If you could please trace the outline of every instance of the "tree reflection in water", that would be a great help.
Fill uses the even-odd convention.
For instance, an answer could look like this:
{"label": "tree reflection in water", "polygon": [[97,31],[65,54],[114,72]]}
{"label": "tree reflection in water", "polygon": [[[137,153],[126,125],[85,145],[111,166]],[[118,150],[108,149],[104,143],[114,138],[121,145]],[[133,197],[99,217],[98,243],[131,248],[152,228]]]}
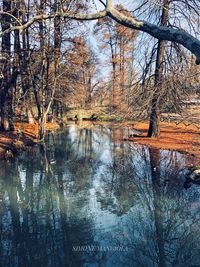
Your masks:
{"label": "tree reflection in water", "polygon": [[[33,151],[24,153],[14,160],[9,162],[0,162],[0,241],[0,266],[10,267],[61,266],[158,266],[200,266],[199,246],[200,226],[199,217],[200,204],[199,200],[200,192],[198,186],[193,186],[186,191],[183,187],[184,178],[182,170],[188,158],[176,152],[153,150],[139,145],[121,142],[126,129],[110,129],[103,126],[89,127],[72,127],[55,135],[49,133],[45,146],[36,147]],[[127,248],[122,251],[98,250],[75,251],[74,247],[86,245],[95,246],[110,246]]]}

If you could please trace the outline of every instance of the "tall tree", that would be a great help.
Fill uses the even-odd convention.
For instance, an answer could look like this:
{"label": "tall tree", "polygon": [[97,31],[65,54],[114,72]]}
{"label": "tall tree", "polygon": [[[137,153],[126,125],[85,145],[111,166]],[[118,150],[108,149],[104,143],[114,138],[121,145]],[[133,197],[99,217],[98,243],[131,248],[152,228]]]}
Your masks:
{"label": "tall tree", "polygon": [[[0,82],[0,94],[1,116],[1,122],[0,129],[3,130],[14,130],[13,118],[12,103],[13,85],[15,82],[17,77],[17,73],[16,72],[12,72],[11,65],[11,33],[9,32],[2,36],[1,49],[3,59],[2,70],[2,74]],[[6,16],[8,15],[3,14],[1,18],[1,25],[2,31],[4,31],[8,30],[11,26],[11,16]],[[13,1],[7,1],[3,0],[3,12],[8,13],[12,13],[11,6],[11,2]]]}
{"label": "tall tree", "polygon": [[[160,93],[162,90],[162,81],[163,71],[165,42],[164,40],[160,39],[158,42],[158,44],[156,56],[155,77],[155,81],[154,83],[155,87],[152,99],[152,104],[151,108],[150,121],[148,133],[149,138],[150,137],[159,137],[160,133]],[[166,26],[168,25],[169,15],[169,0],[164,0],[162,10],[161,20],[161,24],[162,26]]]}

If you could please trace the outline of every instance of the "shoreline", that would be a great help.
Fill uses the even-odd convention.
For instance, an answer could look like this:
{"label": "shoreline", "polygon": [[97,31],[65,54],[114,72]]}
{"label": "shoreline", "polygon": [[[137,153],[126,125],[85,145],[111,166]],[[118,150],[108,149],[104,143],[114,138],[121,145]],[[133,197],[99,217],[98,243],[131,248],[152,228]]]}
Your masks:
{"label": "shoreline", "polygon": [[147,137],[148,123],[135,123],[133,128],[141,132],[140,136],[135,136],[127,139],[128,141],[135,142],[141,144],[146,145],[150,147],[160,149],[171,150],[181,152],[197,158],[200,160],[200,129],[196,126],[192,124],[187,126],[182,123],[178,124],[170,122],[172,123],[161,122],[161,129],[159,138],[154,137],[152,138]]}
{"label": "shoreline", "polygon": [[[13,158],[15,154],[19,153],[24,150],[35,145],[36,144],[38,144],[37,136],[38,134],[38,125],[36,124],[30,124],[22,122],[18,122],[14,124],[15,128],[15,130],[11,132],[12,131],[8,131],[0,132],[0,160],[11,158]],[[59,124],[53,123],[47,123],[46,127],[46,130],[56,130],[60,128]]]}
{"label": "shoreline", "polygon": [[200,128],[193,124],[188,125],[188,126],[183,123],[178,124],[174,122],[160,122],[161,129],[159,138],[153,137],[151,138],[147,137],[148,126],[148,122],[129,121],[121,122],[105,122],[97,121],[93,123],[96,125],[105,125],[109,127],[114,127],[119,128],[128,127],[129,129],[137,131],[138,133],[128,137],[121,139],[121,141],[126,141],[135,143],[147,146],[156,149],[176,151],[181,153],[186,154],[190,157],[195,158],[196,163],[200,164]]}
{"label": "shoreline", "polygon": [[[151,138],[147,137],[148,122],[138,122],[134,121],[118,122],[108,122],[95,121],[91,122],[81,121],[79,122],[84,125],[88,123],[88,125],[92,123],[94,125],[103,125],[120,128],[129,127],[129,129],[138,131],[139,133],[133,136],[130,136],[121,140],[124,141],[133,142],[153,148],[158,149],[178,151],[178,152],[186,154],[191,157],[194,157],[196,161],[200,163],[200,129],[196,126],[192,124],[187,126],[182,123],[178,124],[170,122],[161,122],[161,133],[159,138]],[[15,125],[15,131],[11,132],[0,132],[0,159],[4,159],[7,157],[13,157],[14,154],[19,152],[38,143],[37,138],[38,128],[38,124],[30,124],[22,122],[16,122]],[[55,123],[47,123],[46,129],[51,131],[60,129],[59,124]],[[10,156],[8,151],[11,151]],[[66,127],[68,124],[66,122]]]}

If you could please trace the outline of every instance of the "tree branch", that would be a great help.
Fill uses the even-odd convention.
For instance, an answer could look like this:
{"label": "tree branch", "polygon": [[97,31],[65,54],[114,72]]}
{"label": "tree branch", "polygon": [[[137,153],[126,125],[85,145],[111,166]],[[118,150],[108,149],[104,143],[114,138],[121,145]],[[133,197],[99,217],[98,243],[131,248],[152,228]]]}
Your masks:
{"label": "tree branch", "polygon": [[100,11],[96,13],[90,14],[76,14],[69,12],[57,12],[53,14],[42,14],[34,16],[34,17],[24,24],[23,25],[15,26],[12,27],[3,32],[0,32],[0,37],[5,34],[16,30],[22,31],[26,29],[36,22],[38,21],[50,19],[57,17],[72,19],[80,21],[85,21],[94,20],[105,17],[106,15],[106,10],[102,11]]}
{"label": "tree branch", "polygon": [[145,21],[139,21],[133,17],[127,16],[116,10],[112,5],[112,0],[106,0],[106,6],[105,10],[90,14],[75,14],[71,12],[57,12],[53,14],[41,14],[34,17],[24,24],[12,27],[3,32],[0,32],[0,38],[4,34],[16,30],[24,30],[29,27],[33,24],[38,21],[49,19],[57,17],[72,19],[80,21],[89,20],[94,20],[108,16],[116,21],[122,25],[133,29],[145,32],[158,39],[163,40],[170,41],[178,43],[182,45],[190,51],[196,56],[196,63],[200,65],[200,41],[185,31],[172,28],[155,25]]}
{"label": "tree branch", "polygon": [[106,7],[106,4],[101,0],[99,0],[100,3],[105,7]]}
{"label": "tree branch", "polygon": [[132,17],[128,17],[111,7],[107,12],[107,15],[122,25],[133,29],[145,32],[149,34],[157,39],[169,41],[178,43],[182,45],[190,51],[196,56],[196,64],[200,64],[200,41],[185,31],[167,27],[155,25],[145,21],[140,21]]}

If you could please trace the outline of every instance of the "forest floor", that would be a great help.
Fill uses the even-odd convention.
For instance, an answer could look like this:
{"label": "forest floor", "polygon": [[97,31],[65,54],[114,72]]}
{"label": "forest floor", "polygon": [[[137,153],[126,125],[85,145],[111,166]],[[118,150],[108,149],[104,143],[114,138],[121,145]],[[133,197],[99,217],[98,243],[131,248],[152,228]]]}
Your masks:
{"label": "forest floor", "polygon": [[129,137],[128,140],[149,146],[154,148],[178,151],[184,153],[186,153],[199,158],[200,160],[200,129],[196,126],[192,124],[188,126],[182,123],[178,124],[170,122],[162,122],[161,127],[160,138],[147,138],[148,123],[142,122],[133,123],[132,128],[140,132],[139,136]]}
{"label": "forest floor", "polygon": [[[26,147],[30,147],[37,143],[38,124],[30,124],[22,122],[19,123],[15,123],[15,131],[11,132],[0,132],[0,159],[13,157],[14,154],[26,148]],[[46,128],[46,130],[55,130],[59,128],[59,125],[55,123],[47,123]]]}

